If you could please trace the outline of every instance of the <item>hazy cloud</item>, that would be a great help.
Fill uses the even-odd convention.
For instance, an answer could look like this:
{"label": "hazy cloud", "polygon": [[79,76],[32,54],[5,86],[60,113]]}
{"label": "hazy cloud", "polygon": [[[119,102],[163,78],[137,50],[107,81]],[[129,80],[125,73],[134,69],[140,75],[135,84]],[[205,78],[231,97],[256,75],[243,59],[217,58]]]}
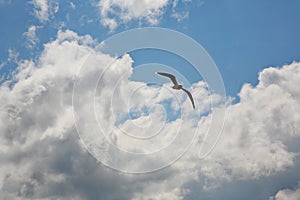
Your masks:
{"label": "hazy cloud", "polygon": [[11,0],[0,0],[0,5],[9,4],[13,1]]}
{"label": "hazy cloud", "polygon": [[26,31],[23,35],[25,36],[26,40],[25,45],[26,43],[26,47],[31,49],[35,47],[39,41],[38,36],[37,38],[36,32],[38,28],[37,26],[33,25],[29,26],[31,27],[28,27],[27,33]]}
{"label": "hazy cloud", "polygon": [[18,52],[14,49],[8,49],[8,57],[7,61],[10,62],[17,63],[18,62],[19,52]]}

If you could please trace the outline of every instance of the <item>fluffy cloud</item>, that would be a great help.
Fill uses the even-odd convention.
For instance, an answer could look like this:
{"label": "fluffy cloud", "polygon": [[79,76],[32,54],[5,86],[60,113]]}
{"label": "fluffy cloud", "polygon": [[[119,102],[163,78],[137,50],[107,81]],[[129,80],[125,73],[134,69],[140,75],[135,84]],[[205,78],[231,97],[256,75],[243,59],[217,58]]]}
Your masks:
{"label": "fluffy cloud", "polygon": [[[0,88],[0,102],[1,108],[0,119],[0,156],[1,166],[0,181],[1,195],[6,199],[28,198],[63,199],[181,199],[190,192],[186,184],[204,179],[203,187],[210,190],[225,181],[236,179],[256,179],[283,171],[294,165],[295,153],[289,148],[289,141],[299,138],[300,130],[300,91],[294,86],[299,84],[300,64],[296,62],[279,68],[267,68],[260,73],[258,85],[254,87],[248,84],[244,85],[240,93],[240,103],[220,105],[216,94],[215,109],[210,110],[209,93],[202,82],[196,83],[192,86],[193,95],[200,105],[197,112],[210,114],[201,117],[192,112],[190,102],[184,93],[168,93],[169,84],[159,88],[148,86],[144,83],[128,80],[132,74],[132,60],[129,54],[117,59],[94,50],[96,43],[90,36],[79,36],[71,31],[59,31],[56,40],[47,44],[38,61],[34,62],[29,60],[21,61],[11,81],[3,83]],[[174,150],[179,149],[191,140],[195,127],[199,124],[199,139],[184,156],[168,168],[159,171],[138,176],[116,172],[103,166],[90,156],[84,147],[94,148],[94,156],[105,157],[109,161],[115,158],[123,167],[133,165],[136,169],[151,165],[155,166],[165,161],[176,152],[163,153],[155,159],[142,163],[129,157],[110,157],[112,152],[107,141],[102,142],[96,133],[99,123],[111,139],[111,142],[128,151],[148,153],[155,150],[174,137],[174,133],[182,121],[181,132],[175,136],[181,140],[174,140]],[[227,106],[226,122],[220,141],[212,153],[202,160],[198,159],[199,144],[203,141],[203,137],[210,125],[211,115],[218,111],[218,106]],[[128,142],[117,129],[117,125],[127,132],[139,136],[147,136],[164,124],[161,140],[146,141],[142,144]],[[91,140],[81,139],[92,142],[83,144],[77,135],[77,130],[83,131],[100,145],[95,147]],[[73,86],[75,79],[81,84],[72,105]],[[94,104],[89,100],[90,96],[95,96],[95,113],[90,111]],[[131,119],[123,113],[128,113],[128,109],[137,116]],[[175,112],[175,119],[169,120],[167,114]],[[159,104],[168,105],[170,110],[166,112]],[[97,85],[99,72],[105,74]],[[76,122],[81,122],[75,127],[73,115],[74,109]],[[110,114],[112,108],[116,116],[115,120]],[[183,116],[176,114],[180,109],[181,104]],[[149,133],[140,127],[141,125],[147,126]],[[113,61],[113,65],[105,71],[106,66]],[[150,109],[149,113],[143,112],[145,108]],[[106,98],[113,94],[115,98]],[[128,93],[135,97],[130,99]],[[79,69],[83,70],[76,76]],[[99,122],[94,122],[96,116]],[[115,124],[117,118],[120,124]]]}
{"label": "fluffy cloud", "polygon": [[[141,0],[138,1],[134,0],[128,0],[124,1],[120,0],[100,0],[99,5],[101,17],[101,23],[106,26],[113,30],[117,27],[119,23],[126,23],[132,20],[144,20],[150,24],[154,25],[158,23],[158,19],[163,13],[163,9],[168,5],[168,0],[155,0],[157,1]],[[113,15],[115,17],[109,17]]]}
{"label": "fluffy cloud", "polygon": [[286,189],[278,191],[276,195],[274,197],[270,197],[270,200],[296,200],[300,199],[300,188],[294,190],[288,189]]}
{"label": "fluffy cloud", "polygon": [[55,0],[32,0],[31,4],[32,3],[34,7],[34,14],[41,22],[45,22],[49,20],[49,18],[53,16],[54,14],[58,12],[59,8],[59,5],[57,1]]}
{"label": "fluffy cloud", "polygon": [[[133,21],[137,22],[140,24],[145,23],[151,25],[151,26],[159,24],[161,17],[168,11],[170,11],[170,16],[180,21],[188,17],[191,1],[189,0],[157,0],[153,1],[147,0],[99,0],[94,3],[99,11],[100,17],[100,21],[103,26],[108,27],[112,31],[116,29],[120,25],[125,25]],[[31,3],[33,6],[33,13],[36,18],[40,20],[40,22],[44,23],[48,21],[58,12],[59,8],[59,2],[56,0],[32,0]],[[69,2],[69,7],[76,10],[76,5],[72,2]],[[81,16],[81,22],[85,17],[87,16]]]}
{"label": "fluffy cloud", "polygon": [[153,1],[147,0],[99,0],[98,6],[99,6],[101,18],[101,23],[112,31],[117,28],[121,24],[126,24],[131,21],[136,20],[140,23],[145,22],[151,25],[157,25],[159,22],[161,17],[166,11],[168,6],[171,6],[171,16],[179,21],[183,20],[189,16],[189,5],[191,2],[191,0],[157,0]]}
{"label": "fluffy cloud", "polygon": [[[94,82],[95,72],[103,70],[106,65],[114,59],[110,56],[95,52],[92,47],[95,43],[90,36],[79,36],[72,31],[59,32],[56,40],[45,45],[44,51],[37,62],[28,60],[20,61],[19,67],[14,74],[13,79],[2,84],[0,89],[1,113],[1,121],[0,125],[1,139],[0,146],[1,172],[0,183],[1,194],[5,199],[30,198],[94,199],[100,197],[105,199],[128,198],[140,199],[141,195],[168,197],[180,196],[185,192],[176,186],[180,179],[185,180],[185,174],[170,179],[172,171],[165,170],[155,174],[146,175],[142,177],[120,174],[103,167],[92,158],[88,154],[77,136],[73,118],[72,99],[73,85],[77,71],[86,61],[88,57],[95,59],[91,69],[80,75],[88,85]],[[105,83],[102,96],[112,88],[124,71],[131,70],[132,60],[127,54],[116,62],[115,69],[108,80],[104,79]],[[125,92],[139,85],[144,85],[144,83],[130,83],[126,76],[123,81],[127,81],[128,85],[120,90],[124,92],[115,98],[122,99]],[[85,106],[87,102],[80,102],[80,116],[85,116]],[[80,93],[83,97],[89,95],[93,88],[88,87]],[[137,95],[143,95],[133,103],[139,105],[147,93],[140,93]],[[174,184],[165,184],[165,179],[174,180]],[[109,123],[103,112],[99,117]],[[182,95],[182,102],[191,103]],[[106,105],[111,101],[107,98],[106,102],[100,102]],[[90,130],[94,129],[97,125],[91,126]],[[161,97],[156,97],[160,100],[165,100]]]}
{"label": "fluffy cloud", "polygon": [[295,87],[299,82],[300,67],[299,63],[292,63],[292,64],[277,68],[270,67],[263,70],[259,75],[259,81],[258,85],[254,87],[248,84],[243,85],[239,95],[241,102],[227,106],[225,126],[220,141],[212,153],[204,160],[205,166],[200,168],[200,171],[218,182],[220,179],[229,180],[233,178],[250,178],[255,179],[264,176],[268,176],[284,170],[293,165],[296,154],[290,151],[288,144],[293,140],[298,138],[300,134],[300,106],[299,99],[300,90]]}

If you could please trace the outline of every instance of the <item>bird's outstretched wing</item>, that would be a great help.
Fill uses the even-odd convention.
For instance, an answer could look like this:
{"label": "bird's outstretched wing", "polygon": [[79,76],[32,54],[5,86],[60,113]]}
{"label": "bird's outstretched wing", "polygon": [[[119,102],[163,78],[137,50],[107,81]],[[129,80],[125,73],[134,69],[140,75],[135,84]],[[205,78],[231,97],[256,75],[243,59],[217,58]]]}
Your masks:
{"label": "bird's outstretched wing", "polygon": [[167,77],[171,79],[174,85],[178,85],[178,84],[174,75],[168,73],[160,72],[155,72],[158,74],[162,76],[163,76]]}
{"label": "bird's outstretched wing", "polygon": [[193,109],[195,109],[195,106],[193,98],[191,93],[187,90],[183,88],[182,87],[183,92],[184,90],[188,95],[192,103]]}

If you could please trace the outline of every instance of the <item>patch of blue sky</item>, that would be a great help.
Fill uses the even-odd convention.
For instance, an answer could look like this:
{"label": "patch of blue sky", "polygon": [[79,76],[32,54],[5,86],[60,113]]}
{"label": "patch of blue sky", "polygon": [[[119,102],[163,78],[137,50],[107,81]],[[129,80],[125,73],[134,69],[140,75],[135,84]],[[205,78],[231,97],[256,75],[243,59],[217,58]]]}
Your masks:
{"label": "patch of blue sky", "polygon": [[257,84],[257,74],[264,68],[270,66],[281,66],[284,64],[290,63],[294,60],[300,61],[300,40],[299,36],[300,32],[300,28],[296,19],[300,19],[300,13],[297,11],[300,6],[300,2],[295,0],[284,2],[279,0],[269,1],[240,1],[236,0],[222,1],[213,0],[207,1],[200,7],[191,6],[190,15],[188,22],[188,29],[186,33],[200,43],[208,52],[212,57],[217,65],[223,77],[228,95],[236,96],[242,84],[246,82],[253,84]]}
{"label": "patch of blue sky", "polygon": [[[133,66],[134,69],[140,66],[148,67],[148,69],[144,69],[144,74],[141,73],[131,79],[136,80],[142,81],[143,78],[147,81],[150,75],[155,75],[155,71],[159,71],[159,70],[167,72],[171,70],[171,69],[176,71],[187,79],[190,84],[203,80],[202,76],[198,72],[191,63],[190,63],[185,59],[179,55],[163,50],[156,49],[152,49],[148,48],[149,49],[143,49],[130,52],[130,55],[134,61]],[[159,80],[164,82],[162,83],[170,82],[169,79],[164,78]],[[190,85],[186,85],[186,87],[190,87]],[[146,63],[149,66],[145,66]],[[138,70],[134,70],[134,72],[136,71]]]}

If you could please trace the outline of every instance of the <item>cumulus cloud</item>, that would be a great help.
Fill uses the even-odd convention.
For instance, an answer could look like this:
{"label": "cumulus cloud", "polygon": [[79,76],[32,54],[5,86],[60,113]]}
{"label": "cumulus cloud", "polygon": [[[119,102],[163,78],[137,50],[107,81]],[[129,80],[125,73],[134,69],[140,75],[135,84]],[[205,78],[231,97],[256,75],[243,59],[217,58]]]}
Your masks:
{"label": "cumulus cloud", "polygon": [[294,190],[290,189],[285,189],[278,191],[276,195],[274,197],[270,197],[270,200],[296,200],[300,199],[300,188],[298,188]]}
{"label": "cumulus cloud", "polygon": [[[189,13],[190,6],[192,1],[188,0],[157,0],[153,1],[145,0],[99,0],[94,3],[99,11],[100,17],[100,21],[103,26],[108,27],[112,31],[116,29],[120,25],[127,25],[128,23],[133,21],[139,23],[139,24],[158,25],[161,19],[164,14],[169,12],[169,16],[174,18],[180,21],[188,17]],[[33,5],[33,14],[40,22],[44,23],[48,21],[59,11],[59,2],[56,0],[33,0],[29,2]],[[76,9],[76,4],[70,0],[69,5],[72,10]],[[84,16],[83,16],[81,20],[84,20]]]}
{"label": "cumulus cloud", "polygon": [[41,22],[45,22],[49,20],[55,13],[57,13],[59,9],[59,5],[57,1],[55,0],[32,0],[31,3],[33,4],[34,8],[34,14]]}
{"label": "cumulus cloud", "polygon": [[217,180],[223,179],[230,180],[235,177],[242,178],[258,178],[262,176],[268,176],[284,170],[293,165],[295,157],[295,153],[290,151],[288,145],[289,142],[299,137],[300,131],[300,115],[299,90],[294,86],[300,83],[298,78],[300,71],[299,63],[292,63],[292,64],[277,68],[270,67],[263,70],[259,75],[259,81],[258,85],[254,87],[248,84],[244,85],[239,94],[240,102],[227,107],[225,124],[220,141],[213,152],[205,160],[205,166],[199,168],[201,172]]}
{"label": "cumulus cloud", "polygon": [[[140,199],[141,195],[148,195],[166,197],[176,196],[183,193],[180,188],[175,187],[175,183],[179,181],[180,175],[171,179],[176,180],[173,184],[165,185],[165,179],[170,179],[170,171],[163,171],[155,175],[150,174],[142,177],[119,174],[100,165],[85,151],[77,136],[73,118],[72,97],[74,78],[79,68],[84,64],[87,57],[92,56],[96,61],[90,71],[81,74],[88,85],[92,83],[94,75],[97,70],[103,70],[106,65],[115,58],[96,52],[92,47],[95,42],[90,36],[79,36],[71,31],[59,31],[56,40],[45,45],[45,49],[37,62],[26,60],[21,61],[11,81],[3,83],[0,88],[1,114],[0,130],[1,134],[0,150],[1,169],[1,193],[6,199],[27,198],[53,198],[76,199],[94,199],[100,197],[105,199],[132,198]],[[131,69],[131,59],[127,54],[119,59],[115,67],[121,68],[107,80],[109,90],[125,70]],[[79,107],[83,109],[80,114],[85,117],[85,102],[81,102]],[[83,91],[82,96],[87,96],[93,89]],[[141,83],[133,83],[123,90]],[[185,97],[181,100],[188,102]],[[110,100],[102,103],[106,105]],[[137,99],[140,105],[141,98]],[[122,99],[122,95],[116,98]],[[91,126],[90,130],[96,127]],[[157,186],[161,184],[161,189]]]}
{"label": "cumulus cloud", "polygon": [[140,22],[144,21],[151,25],[157,25],[159,22],[161,17],[166,11],[168,6],[172,5],[171,12],[171,16],[175,18],[179,21],[188,17],[189,13],[188,8],[191,1],[183,0],[180,1],[176,0],[155,0],[157,1],[142,0],[136,1],[138,0],[100,0],[98,5],[100,10],[101,19],[101,23],[105,26],[112,30],[116,29],[118,25],[127,23],[133,20],[136,20]]}
{"label": "cumulus cloud", "polygon": [[[240,93],[240,103],[220,105],[220,98],[215,94],[215,108],[211,111],[209,99],[210,95],[203,81],[190,86],[194,96],[199,105],[197,112],[207,115],[201,116],[194,112],[186,95],[181,92],[173,94],[168,92],[169,83],[160,88],[148,86],[144,83],[130,80],[132,73],[132,58],[126,54],[119,58],[115,58],[95,50],[96,42],[89,36],[80,36],[70,30],[58,32],[56,40],[47,43],[38,61],[24,60],[20,62],[12,81],[3,83],[0,88],[0,103],[1,107],[0,118],[0,157],[1,165],[0,182],[1,194],[7,199],[27,198],[66,199],[181,199],[190,192],[186,184],[204,177],[205,181],[203,188],[208,189],[216,187],[223,182],[235,179],[256,179],[283,171],[294,164],[295,154],[287,145],[300,135],[300,91],[294,86],[299,84],[300,64],[296,62],[279,68],[267,68],[259,74],[258,86],[244,85]],[[107,168],[97,162],[89,153],[93,153],[107,163],[113,161],[123,166],[138,168],[154,166],[166,161],[182,148],[182,144],[189,143],[198,124],[199,138],[184,156],[168,168],[152,173],[137,176],[117,172]],[[197,154],[205,133],[210,125],[211,115],[224,105],[227,109],[226,122],[219,142],[214,151],[203,160],[199,160]],[[109,147],[109,142],[131,152],[140,153],[148,153],[165,144],[172,139],[182,121],[180,132],[176,137],[180,140],[174,140],[174,152],[163,153],[155,158],[143,163],[125,156],[121,157]],[[164,128],[160,140],[145,141],[145,143],[130,143],[118,130],[122,129],[137,136],[144,137],[159,129],[162,124]],[[99,122],[110,140],[103,142],[98,130]],[[86,138],[78,139],[77,130],[84,131]],[[81,85],[73,95],[73,86],[75,81]],[[173,110],[175,119],[165,120]],[[169,112],[165,112],[161,105],[169,105]],[[184,116],[178,115],[181,105]],[[128,117],[128,108],[135,118]],[[108,98],[113,90],[114,99]],[[95,102],[90,100],[90,96],[95,96]],[[99,82],[99,74],[103,74],[103,78]],[[128,94],[134,97],[128,102]],[[86,140],[91,136],[96,141]],[[112,108],[115,114],[114,119],[111,114]],[[95,151],[87,152],[86,147]],[[114,63],[107,69],[109,63]],[[141,124],[147,128],[140,128]],[[178,102],[173,105],[169,102]]]}
{"label": "cumulus cloud", "polygon": [[158,24],[159,18],[163,13],[163,9],[167,6],[169,0],[160,0],[154,1],[142,0],[138,1],[134,0],[128,0],[124,1],[118,0],[100,0],[98,5],[99,5],[101,17],[101,23],[106,26],[113,30],[117,27],[119,23],[126,23],[132,20],[144,20],[150,24],[154,25]]}

